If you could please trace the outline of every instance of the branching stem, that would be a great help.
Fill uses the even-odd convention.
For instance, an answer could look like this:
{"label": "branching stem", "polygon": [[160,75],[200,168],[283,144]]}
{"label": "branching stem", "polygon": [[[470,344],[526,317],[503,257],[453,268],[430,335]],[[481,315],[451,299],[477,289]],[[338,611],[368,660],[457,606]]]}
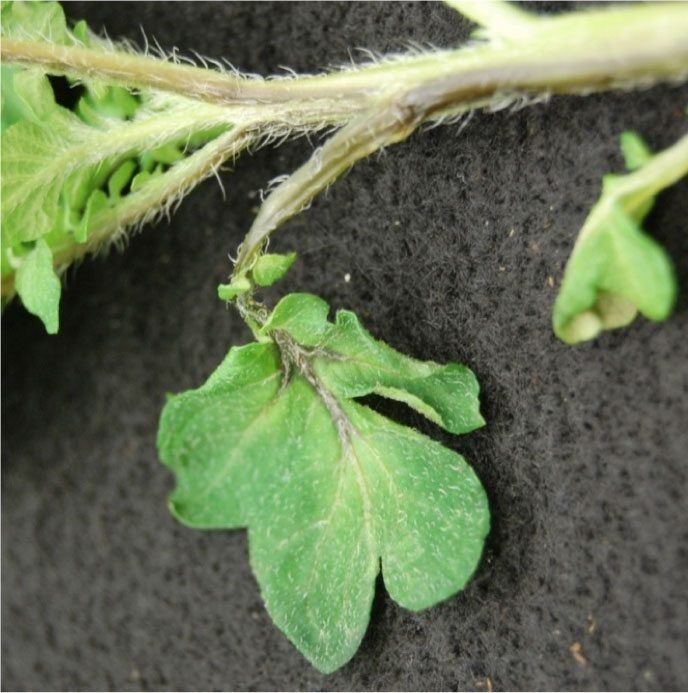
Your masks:
{"label": "branching stem", "polygon": [[[452,0],[448,4],[484,26],[484,34],[492,39],[456,49],[385,59],[369,65],[322,75],[264,79],[196,67],[116,49],[108,50],[5,37],[0,45],[2,62],[41,67],[47,72],[79,79],[98,79],[136,89],[150,89],[183,95],[191,101],[221,104],[220,120],[235,123],[234,135],[224,135],[173,168],[157,188],[152,183],[118,207],[117,217],[94,220],[101,224],[88,244],[55,250],[55,262],[62,267],[117,234],[127,223],[144,221],[261,135],[312,129],[329,125],[343,127],[300,168],[267,197],[241,247],[234,276],[247,273],[273,231],[308,205],[314,197],[357,161],[386,146],[407,138],[421,123],[524,97],[646,86],[662,81],[680,82],[688,76],[688,4],[676,3],[614,6],[544,17],[531,15],[503,2]],[[201,130],[208,126],[208,105],[189,116]]]}
{"label": "branching stem", "polygon": [[[366,111],[382,98],[393,101],[408,90],[450,75],[470,86],[455,97],[463,101],[503,90],[567,93],[678,78],[688,73],[688,5],[674,3],[613,7],[528,19],[528,15],[502,3],[459,3],[458,7],[481,22],[494,22],[496,34],[505,32],[504,12],[517,13],[520,27],[532,25],[538,29],[505,42],[486,42],[452,50],[404,57],[329,74],[272,79],[250,78],[129,53],[6,38],[0,47],[2,62],[42,66],[47,72],[79,78],[100,78],[112,84],[174,92],[199,100],[231,105],[264,107],[267,121],[274,105],[289,102],[312,118],[319,112],[339,108],[343,120]],[[483,88],[476,87],[486,79]]]}

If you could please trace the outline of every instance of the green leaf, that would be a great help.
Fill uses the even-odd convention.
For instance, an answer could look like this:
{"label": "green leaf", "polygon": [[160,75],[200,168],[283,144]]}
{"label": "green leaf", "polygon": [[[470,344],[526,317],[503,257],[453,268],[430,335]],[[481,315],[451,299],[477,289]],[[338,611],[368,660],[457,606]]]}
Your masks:
{"label": "green leaf", "polygon": [[30,69],[23,69],[2,65],[2,88],[3,110],[2,115],[3,131],[15,123],[25,120],[39,124],[52,114],[56,108],[52,90],[46,77],[40,70]]}
{"label": "green leaf", "polygon": [[150,153],[152,157],[156,162],[168,165],[171,165],[182,159],[184,155],[180,150],[178,145],[171,142],[163,146],[153,150]]}
{"label": "green leaf", "polygon": [[122,163],[111,175],[108,181],[108,195],[114,200],[119,199],[123,190],[129,183],[137,168],[134,161],[129,160]]}
{"label": "green leaf", "polygon": [[55,117],[53,129],[27,121],[18,122],[7,129],[2,135],[2,225],[3,241],[11,245],[37,239],[51,230],[60,211],[59,196],[66,177],[71,158],[68,153],[71,144],[79,141],[81,126],[76,123],[66,124]]}
{"label": "green leaf", "polygon": [[636,170],[645,164],[651,159],[653,154],[649,147],[639,134],[631,131],[626,131],[620,135],[620,145],[624,159],[626,168],[630,171]]}
{"label": "green leaf", "polygon": [[259,257],[252,269],[252,277],[256,284],[266,287],[272,285],[284,276],[293,264],[296,258],[296,253],[292,252],[288,254],[264,254]]}
{"label": "green leaf", "polygon": [[383,342],[375,340],[363,327],[354,313],[342,310],[338,312],[334,324],[327,322],[329,307],[320,297],[306,294],[291,294],[280,301],[266,324],[263,334],[277,329],[286,331],[299,343],[340,355],[338,359],[316,360],[315,365],[317,374],[326,381],[336,395],[348,398],[359,397],[374,393],[392,399],[403,401],[437,424],[456,434],[468,432],[485,424],[479,410],[478,383],[470,369],[458,364],[442,365],[414,360],[394,350]]}
{"label": "green leaf", "polygon": [[688,171],[688,136],[666,150],[655,155],[635,133],[623,133],[621,142],[627,166],[634,171],[626,175],[604,176],[602,197],[591,211],[580,233],[566,268],[561,288],[554,305],[553,318],[554,331],[559,338],[570,344],[595,338],[602,330],[618,328],[629,324],[638,312],[654,321],[666,320],[673,308],[677,292],[676,279],[671,261],[664,249],[641,228],[640,223],[650,210],[657,192],[676,181]]}
{"label": "green leaf", "polygon": [[130,192],[135,192],[140,189],[149,181],[154,178],[163,174],[161,167],[159,167],[151,171],[143,170],[136,174],[132,180],[130,190]]}
{"label": "green leaf", "polygon": [[581,239],[569,261],[560,292],[555,304],[554,323],[557,335],[566,342],[573,343],[595,337],[601,330],[622,327],[631,322],[638,311],[649,319],[660,321],[668,317],[675,301],[676,284],[671,261],[662,247],[640,229],[638,225],[631,217],[615,206],[609,214],[607,223]]}
{"label": "green leaf", "polygon": [[79,243],[84,243],[88,237],[88,233],[92,217],[108,207],[108,197],[102,190],[96,189],[91,194],[88,200],[82,217],[77,227],[74,232],[75,241]]}
{"label": "green leaf", "polygon": [[321,342],[329,327],[328,319],[329,307],[327,303],[319,297],[311,294],[290,294],[283,298],[277,305],[269,317],[261,331],[264,336],[276,330],[283,330],[289,332],[296,341],[305,346],[315,346]]}
{"label": "green leaf", "polygon": [[14,2],[3,2],[0,14],[0,28],[3,37],[21,40],[38,39],[55,43],[68,43],[69,35],[63,10],[58,2],[23,2],[15,0]]}
{"label": "green leaf", "polygon": [[[331,672],[352,658],[367,628],[376,579],[381,567],[387,591],[400,605],[415,610],[431,606],[463,589],[477,567],[489,525],[488,503],[480,482],[461,456],[415,431],[399,425],[352,400],[371,391],[405,401],[449,430],[469,430],[484,423],[478,412],[478,389],[473,375],[464,366],[426,363],[405,357],[368,335],[351,312],[339,311],[334,323],[326,322],[327,305],[312,295],[291,295],[282,300],[271,316],[266,334],[275,340],[232,349],[221,365],[201,388],[170,398],[163,411],[158,436],[159,457],[176,475],[177,486],[170,499],[172,513],[188,526],[207,529],[249,528],[250,560],[271,618],[296,646],[320,671]],[[318,336],[300,344],[294,337],[310,323]]]}
{"label": "green leaf", "polygon": [[218,296],[221,300],[228,301],[235,299],[238,296],[249,291],[251,287],[251,283],[249,279],[245,277],[239,277],[234,279],[228,284],[218,285]]}
{"label": "green leaf", "polygon": [[43,239],[39,239],[34,246],[22,259],[21,263],[16,271],[16,289],[26,309],[41,319],[45,326],[46,331],[50,334],[57,333],[59,326],[59,303],[61,291],[60,281],[54,270],[52,253],[49,246]]}

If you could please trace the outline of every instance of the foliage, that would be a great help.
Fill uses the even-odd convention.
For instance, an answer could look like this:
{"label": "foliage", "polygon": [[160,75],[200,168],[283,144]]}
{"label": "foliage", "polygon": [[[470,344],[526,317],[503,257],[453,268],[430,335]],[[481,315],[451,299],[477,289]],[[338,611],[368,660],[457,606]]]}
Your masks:
{"label": "foliage", "polygon": [[[332,323],[326,301],[308,294],[289,294],[271,310],[254,299],[257,289],[275,284],[289,269],[297,256],[265,253],[271,234],[360,159],[407,137],[423,123],[465,116],[477,108],[501,108],[543,93],[572,93],[680,79],[688,75],[687,6],[626,7],[542,17],[501,2],[480,3],[451,0],[447,3],[481,26],[467,47],[384,58],[373,63],[320,75],[269,79],[178,63],[177,56],[155,56],[95,36],[82,21],[69,28],[57,3],[2,2],[2,301],[15,295],[55,334],[59,325],[60,274],[70,263],[119,240],[124,232],[169,211],[185,193],[247,148],[292,135],[328,128],[338,130],[298,170],[278,183],[266,197],[238,253],[231,277],[217,289],[220,299],[233,302],[254,334],[255,342],[232,350],[200,388],[170,397],[162,413],[158,438],[160,458],[177,478],[169,509],[184,524],[203,529],[248,528],[251,563],[272,619],[315,666],[329,673],[353,657],[367,627],[376,578],[380,570],[390,596],[406,609],[424,609],[462,589],[478,566],[490,523],[486,493],[461,455],[355,401],[371,394],[404,403],[450,433],[463,434],[482,426],[475,375],[465,366],[412,359],[373,338],[350,311],[339,311]],[[630,321],[637,311],[656,321],[666,318],[674,304],[675,282],[667,254],[639,227],[658,192],[687,173],[688,138],[654,156],[637,136],[624,134],[622,145],[631,174],[605,177],[602,196],[588,218],[573,251],[554,310],[554,330],[563,340],[574,343]],[[72,109],[58,104],[50,78],[63,77],[78,96]]]}
{"label": "foliage", "polygon": [[664,153],[653,156],[639,136],[631,132],[622,134],[622,145],[627,167],[633,172],[625,176],[609,175],[604,178],[602,197],[590,212],[567,265],[561,289],[554,306],[553,322],[556,334],[566,342],[572,343],[593,338],[602,330],[625,326],[633,320],[638,311],[648,318],[659,321],[666,319],[672,310],[676,294],[676,282],[671,261],[662,247],[642,230],[640,225],[651,209],[656,193],[688,171],[688,135]]}
{"label": "foliage", "polygon": [[[98,80],[71,80],[71,87],[83,90],[73,111],[58,104],[47,75],[42,69],[2,65],[2,270],[3,282],[20,270],[24,280],[13,285],[27,309],[43,320],[49,332],[57,331],[54,302],[59,302],[59,281],[50,304],[27,299],[25,288],[39,279],[35,263],[25,263],[40,238],[44,240],[40,256],[51,255],[55,278],[74,256],[74,246],[86,249],[100,243],[103,230],[108,234],[107,242],[112,242],[127,222],[129,211],[139,198],[147,202],[145,215],[155,214],[155,201],[146,200],[147,192],[172,177],[170,169],[189,152],[227,127],[216,114],[215,122],[200,126],[195,115],[190,119],[186,100],[143,91],[135,94],[119,86],[108,85]],[[2,3],[2,36],[48,36],[54,43],[107,48],[107,44],[90,33],[83,21],[68,31],[62,8],[56,3]]]}
{"label": "foliage", "polygon": [[489,526],[488,504],[480,482],[461,456],[411,429],[394,423],[353,399],[373,393],[404,402],[450,432],[465,433],[485,423],[479,413],[477,382],[470,370],[457,364],[440,365],[409,359],[368,335],[352,312],[338,311],[334,324],[327,321],[328,306],[322,299],[306,294],[290,294],[280,301],[261,330],[266,340],[233,349],[201,388],[170,398],[162,414],[158,442],[161,459],[177,476],[177,487],[169,502],[174,516],[189,526],[205,529],[249,528],[251,563],[271,617],[306,657],[322,671],[331,672],[353,656],[366,630],[380,561],[387,590],[399,604],[412,610],[426,608],[460,590],[475,571]]}

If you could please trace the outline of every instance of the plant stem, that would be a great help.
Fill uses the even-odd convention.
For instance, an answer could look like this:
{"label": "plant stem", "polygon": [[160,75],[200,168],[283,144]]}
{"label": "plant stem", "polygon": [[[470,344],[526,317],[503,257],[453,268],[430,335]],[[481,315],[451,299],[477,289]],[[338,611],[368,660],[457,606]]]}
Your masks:
{"label": "plant stem", "polygon": [[613,192],[621,201],[627,212],[634,214],[664,189],[672,185],[688,174],[688,135],[686,135],[670,147],[653,156],[651,160],[637,170],[623,176],[621,185]]}
{"label": "plant stem", "polygon": [[393,105],[382,110],[364,114],[339,131],[326,142],[324,146],[314,152],[311,158],[268,196],[262,205],[241,247],[234,272],[237,277],[248,270],[258,256],[267,238],[277,227],[306,207],[316,195],[357,162],[382,147],[405,139],[422,120],[422,115]]}
{"label": "plant stem", "polygon": [[[611,82],[599,56],[592,51],[582,51],[575,61],[558,47],[550,60],[540,62],[541,56],[536,52],[528,56],[528,61],[513,64],[507,74],[502,66],[481,66],[468,71],[445,74],[412,86],[385,102],[380,101],[368,112],[358,117],[334,136],[301,167],[270,194],[261,207],[241,247],[234,272],[235,277],[244,274],[256,260],[271,233],[284,222],[306,207],[316,195],[356,162],[383,147],[406,138],[424,121],[459,109],[468,110],[471,104],[499,93],[509,79],[527,91],[537,91],[538,85],[548,83],[550,91],[589,89],[599,80],[598,87],[619,85],[634,75],[636,79],[647,72],[649,64],[660,70],[670,64],[678,71],[688,72],[688,41],[669,41],[675,49],[671,56],[665,55],[659,60],[651,41],[646,40],[642,47],[620,52],[626,56]],[[553,20],[527,20],[534,25]],[[640,28],[636,23],[630,22],[626,29]],[[630,38],[625,35],[621,44]]]}
{"label": "plant stem", "polygon": [[[104,80],[112,84],[174,92],[199,100],[231,105],[252,105],[265,110],[267,120],[274,104],[289,102],[313,116],[323,110],[336,110],[350,117],[367,110],[380,98],[393,99],[413,88],[451,75],[468,87],[454,94],[455,101],[508,91],[573,93],[685,77],[688,72],[688,4],[653,4],[649,5],[609,7],[529,20],[537,30],[511,41],[490,42],[462,48],[382,61],[378,64],[322,75],[275,79],[250,78],[175,63],[136,54],[5,38],[0,47],[0,56],[4,62],[41,66],[49,73]],[[483,21],[490,21],[489,13],[477,3],[475,15]],[[504,24],[500,17],[497,29]]]}
{"label": "plant stem", "polygon": [[611,215],[611,209],[618,204],[632,217],[660,192],[675,183],[688,174],[688,135],[685,135],[673,145],[655,155],[644,165],[632,172],[615,177],[615,187],[605,191],[589,215],[576,240],[577,245],[591,232],[600,228]]}
{"label": "plant stem", "polygon": [[613,6],[553,16],[530,15],[503,3],[470,3],[454,0],[450,4],[486,26],[486,33],[498,39],[451,50],[387,59],[375,64],[328,74],[275,79],[252,78],[179,64],[129,52],[60,45],[48,42],[2,38],[0,53],[3,62],[42,67],[48,73],[179,94],[192,100],[222,105],[222,115],[199,110],[193,118],[199,128],[215,116],[251,128],[250,133],[240,127],[223,136],[173,167],[174,174],[131,194],[117,214],[105,211],[93,221],[102,224],[88,243],[55,250],[56,263],[62,267],[117,234],[127,223],[147,221],[194,183],[212,173],[222,161],[235,154],[260,136],[328,125],[344,125],[342,130],[266,199],[240,251],[235,276],[251,266],[270,234],[281,224],[309,204],[315,195],[361,158],[389,144],[406,139],[422,122],[525,96],[558,93],[581,93],[686,79],[688,71],[688,3]]}

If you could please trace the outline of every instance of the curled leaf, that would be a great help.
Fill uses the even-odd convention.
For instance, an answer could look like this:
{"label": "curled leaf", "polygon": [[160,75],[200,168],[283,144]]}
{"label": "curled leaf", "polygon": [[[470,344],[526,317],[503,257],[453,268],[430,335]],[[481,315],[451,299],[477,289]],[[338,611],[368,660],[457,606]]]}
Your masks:
{"label": "curled leaf", "polygon": [[570,344],[595,338],[602,330],[618,328],[629,324],[638,313],[654,321],[665,320],[672,311],[676,296],[676,279],[671,261],[664,249],[641,228],[640,224],[650,210],[657,192],[676,181],[688,171],[688,136],[663,152],[653,155],[641,139],[633,133],[623,133],[622,146],[627,165],[634,171],[626,175],[611,175],[604,178],[602,196],[590,212],[567,264],[561,288],[554,305],[553,319],[554,331],[560,339]]}

